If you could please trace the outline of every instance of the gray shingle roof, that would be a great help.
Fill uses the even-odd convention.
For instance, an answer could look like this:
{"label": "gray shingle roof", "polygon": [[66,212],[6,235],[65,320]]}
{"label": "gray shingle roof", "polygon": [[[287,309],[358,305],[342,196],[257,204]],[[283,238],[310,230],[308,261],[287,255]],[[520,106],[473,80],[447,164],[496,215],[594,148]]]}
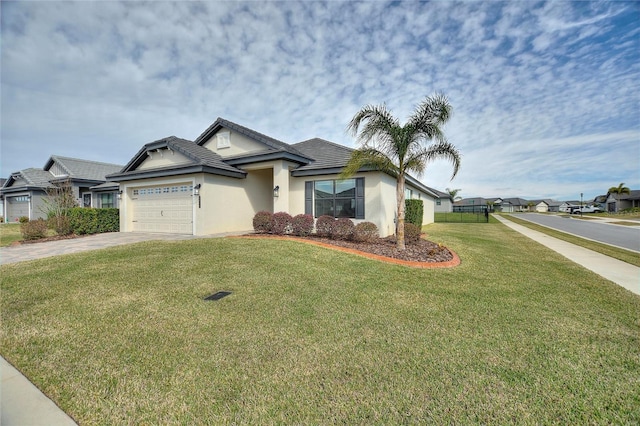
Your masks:
{"label": "gray shingle roof", "polygon": [[54,155],[52,155],[45,165],[44,170],[47,171],[56,163],[64,170],[66,171],[68,176],[73,179],[80,179],[100,181],[106,181],[105,175],[117,172],[122,169],[122,165],[72,158]]}
{"label": "gray shingle roof", "polygon": [[[118,173],[114,173],[108,176],[112,180],[119,181],[123,178],[129,178],[135,175],[146,175],[150,173],[165,173],[170,170],[184,170],[186,168],[191,168],[190,172],[203,171],[202,167],[218,170],[223,174],[239,177],[246,175],[246,172],[224,162],[221,156],[210,150],[194,143],[194,142],[174,136],[170,136],[150,143],[145,144],[127,165]],[[147,152],[161,148],[169,148],[184,155],[191,160],[190,163],[165,167],[149,170],[136,170],[147,157]],[[193,169],[195,166],[198,170]]]}
{"label": "gray shingle roof", "polygon": [[43,187],[43,188],[52,186],[49,181],[53,179],[53,175],[47,171],[41,169],[35,168],[28,168],[18,172],[23,179],[27,182],[26,186],[33,187]]}
{"label": "gray shingle roof", "polygon": [[353,149],[318,138],[315,138],[291,145],[305,156],[314,159],[311,163],[297,168],[296,171],[315,170],[341,168],[345,166],[350,159]]}

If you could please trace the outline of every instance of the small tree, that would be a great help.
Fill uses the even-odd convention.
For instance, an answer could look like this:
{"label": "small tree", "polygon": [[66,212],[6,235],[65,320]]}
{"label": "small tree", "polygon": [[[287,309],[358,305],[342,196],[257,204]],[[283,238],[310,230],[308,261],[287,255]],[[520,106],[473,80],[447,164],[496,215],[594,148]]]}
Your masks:
{"label": "small tree", "polygon": [[50,225],[59,235],[66,235],[72,232],[68,215],[70,209],[78,206],[74,195],[72,186],[69,180],[67,180],[45,189],[47,196],[43,200],[43,205],[40,210],[46,214]]}

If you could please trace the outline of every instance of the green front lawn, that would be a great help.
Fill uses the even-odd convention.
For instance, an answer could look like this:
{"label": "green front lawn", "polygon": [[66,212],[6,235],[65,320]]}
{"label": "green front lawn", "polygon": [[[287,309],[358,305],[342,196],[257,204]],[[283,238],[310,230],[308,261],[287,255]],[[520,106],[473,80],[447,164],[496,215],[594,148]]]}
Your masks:
{"label": "green front lawn", "polygon": [[[453,269],[420,270],[391,265],[298,242],[232,238],[147,243],[0,267],[2,279],[0,352],[81,424],[429,424],[505,423],[536,424],[640,423],[640,298],[499,224],[484,224],[434,224],[425,229],[431,240],[448,245],[460,255],[463,264]],[[213,303],[202,298],[221,289],[233,294]]]}
{"label": "green front lawn", "polygon": [[4,223],[0,225],[0,247],[5,247],[10,245],[14,242],[22,240],[22,236],[19,223]]}

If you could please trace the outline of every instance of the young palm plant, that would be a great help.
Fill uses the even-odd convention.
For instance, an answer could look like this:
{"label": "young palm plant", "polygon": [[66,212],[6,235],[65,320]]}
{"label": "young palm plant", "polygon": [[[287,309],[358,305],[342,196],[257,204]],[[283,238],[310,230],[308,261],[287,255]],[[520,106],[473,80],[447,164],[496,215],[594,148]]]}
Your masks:
{"label": "young palm plant", "polygon": [[419,177],[423,174],[428,163],[436,159],[450,160],[453,166],[452,180],[456,175],[460,165],[460,155],[455,146],[448,142],[443,134],[442,127],[450,117],[452,108],[446,96],[440,93],[427,97],[417,106],[403,126],[384,105],[378,106],[367,105],[357,112],[348,125],[347,131],[356,138],[359,148],[355,150],[341,175],[342,179],[351,176],[363,168],[370,168],[390,174],[396,178],[397,222],[397,247],[401,250],[405,249],[404,227],[405,213],[405,182],[407,173],[413,173]]}

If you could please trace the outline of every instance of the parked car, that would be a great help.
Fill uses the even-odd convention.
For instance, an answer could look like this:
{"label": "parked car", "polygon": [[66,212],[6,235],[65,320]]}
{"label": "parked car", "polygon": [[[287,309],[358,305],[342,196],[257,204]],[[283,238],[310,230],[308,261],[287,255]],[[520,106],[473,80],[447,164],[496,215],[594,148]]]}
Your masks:
{"label": "parked car", "polygon": [[572,210],[572,214],[585,213],[599,213],[604,211],[599,207],[595,206],[584,206],[586,207],[579,208],[573,211]]}

